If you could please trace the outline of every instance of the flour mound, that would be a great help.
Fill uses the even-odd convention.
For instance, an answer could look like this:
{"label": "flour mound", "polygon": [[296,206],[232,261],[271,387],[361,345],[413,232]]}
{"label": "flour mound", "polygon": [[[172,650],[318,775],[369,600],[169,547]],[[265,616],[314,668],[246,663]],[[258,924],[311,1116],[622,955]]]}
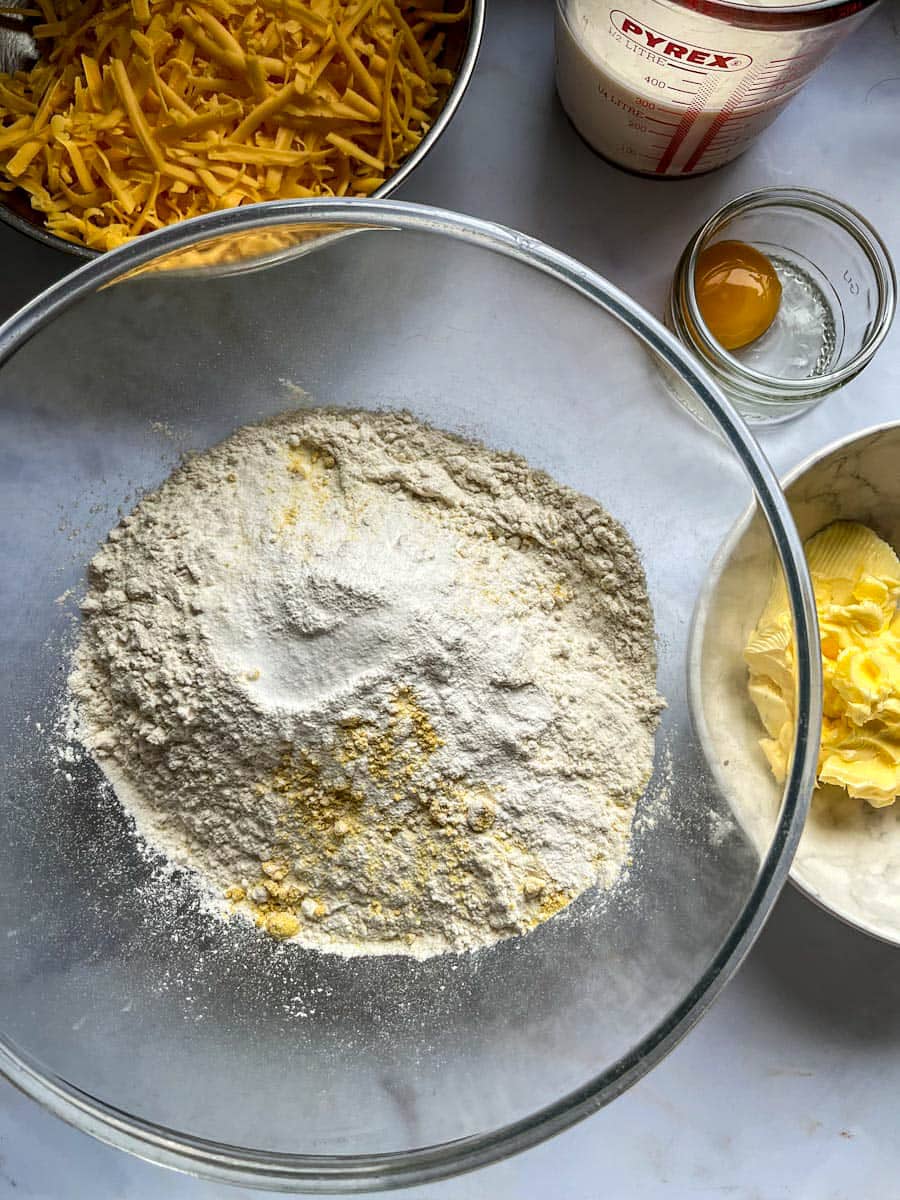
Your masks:
{"label": "flour mound", "polygon": [[226,911],[247,915],[273,936],[336,952],[428,954],[477,948],[536,926],[593,884],[611,887],[626,860],[633,812],[651,772],[658,712],[652,617],[637,553],[624,530],[594,502],[554,482],[513,454],[499,453],[423,425],[406,413],[317,410],[291,413],[241,430],[213,449],[190,459],[116,527],[90,565],[83,629],[70,680],[82,736],[148,843],[195,874]]}

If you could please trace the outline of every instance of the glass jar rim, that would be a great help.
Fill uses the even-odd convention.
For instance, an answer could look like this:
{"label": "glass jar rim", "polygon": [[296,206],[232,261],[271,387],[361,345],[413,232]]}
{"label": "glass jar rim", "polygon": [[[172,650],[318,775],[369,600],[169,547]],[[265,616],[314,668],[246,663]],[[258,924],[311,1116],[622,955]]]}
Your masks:
{"label": "glass jar rim", "polygon": [[[761,189],[738,196],[716,211],[692,236],[678,264],[673,294],[677,294],[688,318],[686,333],[693,347],[712,368],[722,375],[756,389],[777,390],[784,397],[803,398],[836,390],[855,376],[871,359],[886,337],[895,313],[897,284],[894,266],[887,247],[871,223],[856,210],[833,197],[813,189],[776,187]],[[872,329],[864,345],[842,366],[833,371],[802,379],[787,379],[751,369],[722,347],[709,330],[701,314],[694,287],[698,257],[713,236],[734,218],[754,209],[777,205],[809,210],[840,226],[856,240],[868,259],[877,280],[878,306],[872,322]]]}

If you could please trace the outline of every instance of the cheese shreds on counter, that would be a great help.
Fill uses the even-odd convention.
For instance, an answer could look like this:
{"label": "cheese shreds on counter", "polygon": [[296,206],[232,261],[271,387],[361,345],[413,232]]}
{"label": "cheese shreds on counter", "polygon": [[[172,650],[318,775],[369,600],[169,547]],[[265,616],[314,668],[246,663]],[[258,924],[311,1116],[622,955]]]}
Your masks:
{"label": "cheese shreds on counter", "polygon": [[142,0],[40,0],[41,22],[30,27],[42,56],[30,70],[0,75],[0,190],[23,189],[53,234],[98,250],[109,250],[135,236],[185,218],[247,203],[298,197],[371,195],[427,134],[455,76],[440,63],[448,26],[468,16],[469,0],[428,0],[422,8],[397,0]]}

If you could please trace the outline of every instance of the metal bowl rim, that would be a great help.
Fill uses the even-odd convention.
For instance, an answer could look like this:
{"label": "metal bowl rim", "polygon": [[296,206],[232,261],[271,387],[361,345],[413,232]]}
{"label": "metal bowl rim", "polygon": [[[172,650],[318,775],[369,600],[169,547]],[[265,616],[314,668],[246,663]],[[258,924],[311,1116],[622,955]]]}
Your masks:
{"label": "metal bowl rim", "polygon": [[[483,40],[486,15],[487,0],[470,0],[471,8],[468,39],[456,78],[434,123],[420,143],[391,176],[372,195],[371,199],[383,199],[393,194],[432,150],[456,113],[467,90],[475,69]],[[0,195],[0,221],[51,248],[82,259],[92,261],[109,252],[94,249],[62,238],[48,231],[44,224],[30,221],[9,207]]]}

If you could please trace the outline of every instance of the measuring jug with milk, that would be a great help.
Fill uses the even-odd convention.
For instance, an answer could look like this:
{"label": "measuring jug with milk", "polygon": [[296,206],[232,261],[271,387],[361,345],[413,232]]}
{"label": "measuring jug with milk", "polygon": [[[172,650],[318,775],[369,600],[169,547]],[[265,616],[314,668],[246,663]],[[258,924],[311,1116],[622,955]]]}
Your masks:
{"label": "measuring jug with milk", "polygon": [[758,0],[730,3],[723,0],[556,0],[557,87],[562,104],[579,133],[604,157],[632,171],[655,177],[683,177],[710,171],[738,156],[777,115],[837,44],[863,21],[879,0],[828,0],[822,3],[795,4]]}

